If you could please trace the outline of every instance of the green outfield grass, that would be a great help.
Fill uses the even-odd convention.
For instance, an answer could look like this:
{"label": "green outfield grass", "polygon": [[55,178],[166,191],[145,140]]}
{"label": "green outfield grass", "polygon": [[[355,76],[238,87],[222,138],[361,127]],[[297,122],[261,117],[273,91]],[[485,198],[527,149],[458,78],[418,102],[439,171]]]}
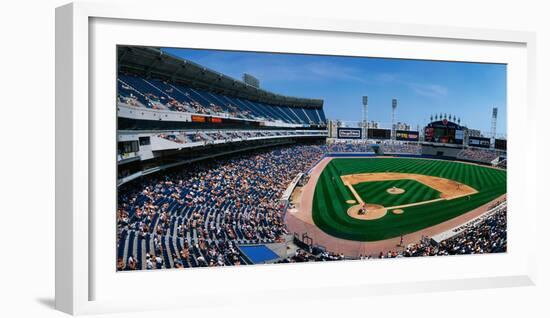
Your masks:
{"label": "green outfield grass", "polygon": [[[440,198],[440,192],[415,180],[404,180],[380,181],[364,182],[352,186],[363,200],[364,201],[373,204],[378,204],[387,207],[395,206],[414,203]],[[391,194],[387,192],[387,189],[394,187],[406,190],[401,194]]]}
{"label": "green outfield grass", "polygon": [[[472,210],[506,193],[506,171],[481,166],[449,161],[424,159],[400,158],[334,158],[322,172],[315,189],[313,208],[313,219],[316,225],[324,231],[336,237],[358,241],[374,241],[386,239],[414,232],[450,219]],[[413,173],[441,177],[455,180],[475,188],[479,192],[468,197],[440,201],[412,207],[404,208],[405,213],[400,215],[389,213],[377,220],[360,220],[347,216],[347,210],[351,205],[345,201],[355,199],[349,189],[342,182],[339,176],[369,172],[392,172]],[[362,193],[358,192],[362,198],[367,198],[366,203],[376,203],[368,199],[373,193],[368,192],[368,184],[373,182],[366,182]],[[425,200],[411,197],[406,200]],[[360,189],[364,186],[359,184],[354,186],[357,192],[357,185]],[[430,192],[419,190],[425,195]],[[407,191],[409,195],[417,191]]]}

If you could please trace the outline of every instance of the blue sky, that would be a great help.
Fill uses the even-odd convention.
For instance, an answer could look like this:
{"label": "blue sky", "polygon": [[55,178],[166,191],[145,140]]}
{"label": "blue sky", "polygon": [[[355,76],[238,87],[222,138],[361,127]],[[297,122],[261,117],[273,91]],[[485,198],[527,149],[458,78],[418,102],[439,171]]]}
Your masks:
{"label": "blue sky", "polygon": [[284,95],[323,99],[326,118],[343,120],[355,126],[362,116],[362,95],[369,96],[369,120],[376,120],[388,128],[391,121],[391,98],[398,98],[397,121],[406,122],[414,128],[419,124],[421,128],[428,122],[431,114],[450,113],[462,119],[462,124],[489,133],[491,124],[491,111],[493,106],[498,107],[498,117],[497,134],[506,134],[506,66],[499,64],[448,62],[354,57],[308,55],[185,49],[162,49],[169,53],[192,61],[240,80],[243,73],[249,73],[260,79],[261,87],[267,90]]}

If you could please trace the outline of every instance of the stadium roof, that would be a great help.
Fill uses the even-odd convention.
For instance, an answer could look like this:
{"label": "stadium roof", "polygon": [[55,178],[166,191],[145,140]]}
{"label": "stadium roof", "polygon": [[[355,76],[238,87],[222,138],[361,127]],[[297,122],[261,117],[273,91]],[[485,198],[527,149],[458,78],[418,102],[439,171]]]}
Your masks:
{"label": "stadium roof", "polygon": [[118,46],[118,71],[133,73],[148,77],[158,78],[199,88],[210,90],[231,96],[269,104],[306,108],[322,108],[323,104],[323,100],[319,99],[312,99],[286,96],[277,94],[249,85],[241,81],[207,68],[191,61],[180,58],[164,52],[157,48],[133,46]]}

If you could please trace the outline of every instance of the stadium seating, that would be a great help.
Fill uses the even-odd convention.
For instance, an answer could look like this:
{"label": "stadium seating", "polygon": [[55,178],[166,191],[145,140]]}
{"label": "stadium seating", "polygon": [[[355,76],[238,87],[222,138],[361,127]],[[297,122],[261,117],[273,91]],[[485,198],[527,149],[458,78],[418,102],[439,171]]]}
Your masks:
{"label": "stadium seating", "polygon": [[184,144],[205,141],[205,142],[212,141],[217,141],[246,140],[250,138],[263,138],[289,136],[295,136],[299,135],[303,136],[319,134],[317,131],[302,131],[298,132],[294,130],[281,130],[277,131],[257,130],[217,130],[213,131],[184,131],[167,134],[163,133],[156,136],[179,144]]}
{"label": "stadium seating", "polygon": [[328,151],[334,153],[374,153],[375,151],[374,146],[378,146],[383,153],[417,155],[421,155],[421,145],[417,143],[389,142],[381,142],[374,145],[375,141],[354,141],[340,141],[332,143],[328,146]]}
{"label": "stadium seating", "polygon": [[421,153],[421,145],[417,143],[383,143],[380,145],[384,154],[405,154],[420,155]]}
{"label": "stadium seating", "polygon": [[489,163],[499,156],[494,150],[479,148],[468,147],[462,150],[457,154],[457,159],[479,162],[484,163]]}
{"label": "stadium seating", "polygon": [[237,248],[236,244],[263,244],[281,241],[287,232],[282,218],[283,208],[277,202],[288,183],[300,172],[305,172],[321,159],[327,149],[323,146],[295,145],[233,156],[207,162],[200,162],[187,165],[183,170],[158,176],[144,177],[119,189],[117,266],[121,270],[228,265],[249,263]]}
{"label": "stadium seating", "polygon": [[266,120],[276,122],[301,125],[326,125],[326,119],[322,109],[272,105],[219,94],[182,85],[177,85],[154,79],[146,79],[142,77],[126,74],[118,74],[118,101],[123,104],[138,107],[203,114],[227,116],[240,119]]}

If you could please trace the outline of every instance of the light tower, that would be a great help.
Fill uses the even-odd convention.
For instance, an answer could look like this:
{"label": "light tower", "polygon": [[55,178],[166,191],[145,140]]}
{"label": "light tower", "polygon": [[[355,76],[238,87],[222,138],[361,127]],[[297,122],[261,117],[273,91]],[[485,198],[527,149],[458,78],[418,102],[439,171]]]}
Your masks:
{"label": "light tower", "polygon": [[364,96],[362,97],[363,109],[363,129],[362,131],[363,135],[363,139],[366,140],[368,139],[368,96]]}
{"label": "light tower", "polygon": [[492,109],[491,128],[491,147],[494,148],[495,141],[496,137],[496,131],[497,119],[498,109],[497,107],[493,107]]}
{"label": "light tower", "polygon": [[392,99],[392,120],[391,135],[391,139],[394,140],[396,139],[395,127],[395,123],[397,107],[397,99]]}

